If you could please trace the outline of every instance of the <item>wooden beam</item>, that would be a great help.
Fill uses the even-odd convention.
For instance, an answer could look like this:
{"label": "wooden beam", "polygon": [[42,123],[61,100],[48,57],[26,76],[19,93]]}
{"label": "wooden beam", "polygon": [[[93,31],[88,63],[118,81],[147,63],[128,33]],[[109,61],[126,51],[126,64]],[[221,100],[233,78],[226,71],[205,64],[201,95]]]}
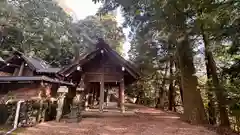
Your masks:
{"label": "wooden beam", "polygon": [[19,68],[17,68],[15,67],[14,71],[13,76],[18,76]]}
{"label": "wooden beam", "polygon": [[18,76],[22,76],[24,68],[24,62],[22,62],[18,73]]}
{"label": "wooden beam", "polygon": [[[100,75],[104,73],[101,72],[86,72],[85,75]],[[104,75],[115,75],[118,76],[123,74],[117,73],[109,73],[105,72]]]}

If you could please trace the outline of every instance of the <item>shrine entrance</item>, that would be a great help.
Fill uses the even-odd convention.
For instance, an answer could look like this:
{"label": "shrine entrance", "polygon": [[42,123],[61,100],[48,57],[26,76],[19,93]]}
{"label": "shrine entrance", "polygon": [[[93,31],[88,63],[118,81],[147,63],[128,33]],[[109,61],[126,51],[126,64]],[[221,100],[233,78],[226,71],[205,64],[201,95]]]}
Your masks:
{"label": "shrine entrance", "polygon": [[[86,97],[85,104],[85,109],[88,110],[95,109],[99,109],[99,111],[103,111],[105,108],[108,109],[115,109],[119,108],[121,110],[119,111],[124,112],[124,107],[120,108],[121,107],[120,104],[123,104],[124,104],[124,100],[123,101],[121,100],[120,93],[120,83],[118,82],[112,83],[114,82],[105,82],[103,92],[104,90],[103,98],[103,102],[104,103],[100,104],[101,99],[100,95],[101,91],[101,86],[100,82],[90,82],[86,89],[85,96]],[[123,102],[123,103],[121,103],[121,101]]]}
{"label": "shrine entrance", "polygon": [[85,98],[85,106],[84,104],[86,110],[93,108],[98,108],[99,112],[103,112],[104,108],[108,107],[108,102],[111,98],[117,102],[117,106],[120,108],[121,112],[125,112],[124,101],[124,96],[125,86],[126,86],[134,82],[140,75],[133,66],[116,52],[110,48],[108,44],[107,44],[100,38],[99,41],[96,45],[96,50],[93,51],[81,57],[71,65],[70,65],[59,72],[59,74],[63,76],[65,80],[67,80],[76,84],[76,89],[83,91]]}

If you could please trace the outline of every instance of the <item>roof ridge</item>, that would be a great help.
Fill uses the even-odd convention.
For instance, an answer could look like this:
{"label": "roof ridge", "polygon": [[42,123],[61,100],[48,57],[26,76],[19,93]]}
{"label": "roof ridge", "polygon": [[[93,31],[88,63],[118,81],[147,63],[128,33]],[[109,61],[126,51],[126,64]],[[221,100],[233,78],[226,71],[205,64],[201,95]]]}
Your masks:
{"label": "roof ridge", "polygon": [[0,61],[3,62],[4,62],[4,60],[1,56],[0,58]]}

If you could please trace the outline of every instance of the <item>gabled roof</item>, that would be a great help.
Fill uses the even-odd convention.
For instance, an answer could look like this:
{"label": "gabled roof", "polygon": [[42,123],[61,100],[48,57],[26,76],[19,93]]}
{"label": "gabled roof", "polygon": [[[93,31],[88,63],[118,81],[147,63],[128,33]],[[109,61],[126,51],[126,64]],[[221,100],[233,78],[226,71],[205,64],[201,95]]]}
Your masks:
{"label": "gabled roof", "polygon": [[47,62],[37,57],[33,56],[28,56],[19,51],[15,50],[13,52],[13,56],[10,57],[5,60],[5,62],[8,62],[17,55],[18,56],[24,60],[33,70],[44,69],[48,68],[51,66],[47,64]]}
{"label": "gabled roof", "polygon": [[59,71],[60,74],[65,75],[71,73],[75,70],[77,66],[81,66],[85,64],[87,62],[94,58],[96,55],[100,54],[103,49],[104,51],[109,57],[110,58],[118,64],[124,67],[128,73],[136,79],[140,76],[140,74],[138,70],[137,70],[135,66],[128,61],[126,60],[115,51],[112,49],[111,49],[109,45],[105,43],[102,39],[99,39],[99,42],[95,45],[97,46],[96,50],[93,51],[83,56],[78,60],[74,62],[74,63],[67,67]]}
{"label": "gabled roof", "polygon": [[20,58],[21,58],[28,64],[31,69],[39,73],[56,73],[61,69],[57,68],[54,68],[45,61],[40,58],[39,58],[35,56],[30,56],[26,55],[19,51],[15,50],[14,49],[13,55],[5,60],[6,63],[10,62],[16,55]]}
{"label": "gabled roof", "polygon": [[0,57],[0,67],[3,65],[5,65],[5,61],[1,58],[3,57]]}
{"label": "gabled roof", "polygon": [[4,62],[3,58],[1,56],[0,58],[0,62]]}

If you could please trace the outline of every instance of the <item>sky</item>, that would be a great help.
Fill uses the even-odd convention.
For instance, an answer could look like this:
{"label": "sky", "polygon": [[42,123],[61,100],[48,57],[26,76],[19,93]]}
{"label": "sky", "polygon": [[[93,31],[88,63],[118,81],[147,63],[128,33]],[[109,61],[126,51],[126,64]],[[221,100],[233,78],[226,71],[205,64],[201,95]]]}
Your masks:
{"label": "sky", "polygon": [[[81,20],[91,15],[95,15],[95,14],[100,6],[102,5],[100,4],[95,4],[90,0],[84,0],[84,2],[83,2],[80,0],[58,0],[60,5],[60,7],[61,5],[66,12],[67,12],[72,16],[74,20]],[[127,36],[128,36],[129,31],[130,30],[125,28],[123,31],[124,32],[126,37],[126,41],[123,46],[124,54],[125,54],[125,58],[128,59],[128,57],[127,52],[128,52],[130,48],[130,44],[129,44]],[[124,19],[121,15],[119,8],[117,11],[116,21],[117,20],[119,26],[121,26],[124,20]]]}

